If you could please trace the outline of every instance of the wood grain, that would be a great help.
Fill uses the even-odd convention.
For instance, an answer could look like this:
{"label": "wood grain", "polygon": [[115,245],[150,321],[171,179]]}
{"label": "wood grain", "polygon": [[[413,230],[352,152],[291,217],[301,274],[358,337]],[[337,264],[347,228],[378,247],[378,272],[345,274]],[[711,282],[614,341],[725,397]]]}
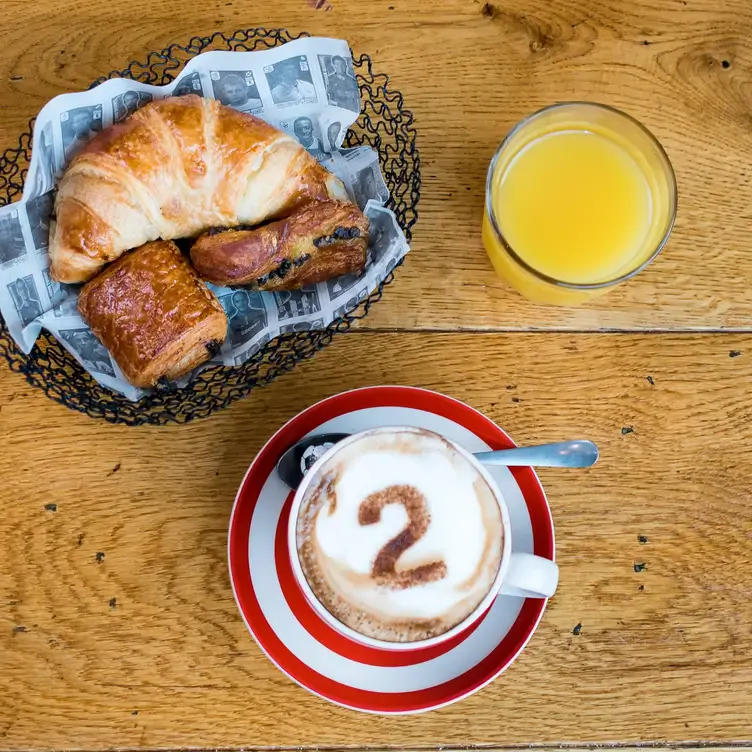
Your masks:
{"label": "wood grain", "polygon": [[[4,0],[0,57],[0,151],[14,145],[29,119],[55,94],[85,88],[97,77],[173,42],[256,25],[348,38],[356,53],[368,52],[415,113],[423,168],[423,193],[412,253],[382,302],[355,332],[287,376],[209,420],[185,426],[133,429],[96,422],[52,403],[0,366],[0,427],[6,435],[0,465],[0,750],[333,747],[433,748],[484,745],[665,743],[683,747],[752,742],[751,426],[752,340],[745,334],[577,334],[550,330],[752,330],[752,268],[748,230],[752,200],[752,6],[745,0],[510,0],[485,3],[480,0],[329,0],[319,10],[305,0],[207,0],[199,4],[135,0],[120,6],[100,0]],[[226,528],[234,492],[255,452],[277,427],[313,401],[350,387],[382,383],[408,383],[445,391],[488,413],[522,443],[588,435],[599,443],[604,459],[588,473],[542,472],[554,513],[563,584],[527,650],[501,679],[457,706],[415,718],[372,718],[337,709],[297,688],[267,661],[245,630],[231,597],[226,568]],[[635,280],[585,309],[533,307],[495,278],[480,243],[484,173],[499,139],[519,118],[548,103],[574,98],[599,100],[624,109],[648,124],[666,147],[679,177],[680,209],[675,233],[660,260]],[[480,330],[444,335],[413,330]],[[491,335],[481,330],[548,330]]]}
{"label": "wood grain", "polygon": [[[189,10],[179,0],[133,0],[121,9],[104,0],[5,0],[0,58],[0,148],[11,147],[29,120],[52,95],[88,87],[92,80],[164,46],[216,31],[263,25],[347,38],[357,53],[370,53],[378,70],[387,72],[416,117],[423,168],[423,194],[413,253],[389,296],[361,326],[373,329],[658,329],[677,330],[752,329],[752,272],[748,229],[752,212],[752,111],[752,6],[745,0],[613,0],[509,0],[486,3],[476,0],[330,0],[319,10],[305,0],[259,3],[246,0],[208,0]],[[515,122],[543,105],[569,99],[591,99],[621,107],[649,126],[667,148],[678,176],[680,203],[675,233],[659,260],[636,279],[587,308],[565,310],[528,305],[495,276],[480,243],[484,174],[497,143]]]}
{"label": "wood grain", "polygon": [[[131,428],[107,425],[57,406],[5,368],[0,369],[0,430],[7,437],[0,459],[3,510],[0,527],[0,749],[56,749],[347,746],[429,747],[542,743],[749,741],[752,700],[752,504],[752,408],[748,394],[752,376],[752,343],[741,335],[363,334],[345,336],[291,374],[207,420],[183,426]],[[257,449],[283,422],[314,401],[347,388],[380,383],[413,384],[444,391],[487,413],[523,444],[586,435],[601,445],[602,461],[589,472],[541,472],[554,513],[562,584],[529,647],[506,674],[473,698],[425,716],[393,719],[363,716],[331,706],[294,685],[263,656],[243,627],[232,597],[226,570],[226,529],[234,492]]]}

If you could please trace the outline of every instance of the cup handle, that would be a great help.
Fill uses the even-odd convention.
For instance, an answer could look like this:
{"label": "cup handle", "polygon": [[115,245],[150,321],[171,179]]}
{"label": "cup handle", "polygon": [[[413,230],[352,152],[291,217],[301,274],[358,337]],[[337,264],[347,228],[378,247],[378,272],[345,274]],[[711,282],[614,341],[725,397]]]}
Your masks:
{"label": "cup handle", "polygon": [[500,590],[501,594],[530,598],[547,598],[553,595],[558,585],[559,567],[552,561],[532,554],[520,552],[513,552],[507,572]]}

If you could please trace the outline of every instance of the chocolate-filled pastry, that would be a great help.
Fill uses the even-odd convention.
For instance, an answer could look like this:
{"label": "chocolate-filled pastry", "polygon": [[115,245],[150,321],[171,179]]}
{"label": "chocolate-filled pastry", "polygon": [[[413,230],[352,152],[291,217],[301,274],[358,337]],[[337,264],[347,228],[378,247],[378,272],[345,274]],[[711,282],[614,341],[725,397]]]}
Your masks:
{"label": "chocolate-filled pastry", "polygon": [[299,209],[285,219],[256,228],[207,233],[198,238],[190,252],[192,262],[197,271],[204,279],[222,286],[244,285],[263,290],[292,290],[345,274],[358,272],[365,267],[367,256],[369,221],[356,205],[346,202],[324,200],[313,202]]}
{"label": "chocolate-filled pastry", "polygon": [[78,308],[84,320],[114,358],[127,380],[135,386],[145,388],[176,379],[213,356],[226,336],[227,328],[226,314],[216,297],[198,277],[174,243],[169,241],[155,241],[144,245],[120,258],[82,288],[78,301]]}

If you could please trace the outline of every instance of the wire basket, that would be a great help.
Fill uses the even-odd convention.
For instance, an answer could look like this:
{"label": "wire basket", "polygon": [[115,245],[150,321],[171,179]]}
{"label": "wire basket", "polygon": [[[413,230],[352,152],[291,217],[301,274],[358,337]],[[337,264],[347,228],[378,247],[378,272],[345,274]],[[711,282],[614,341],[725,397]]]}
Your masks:
{"label": "wire basket", "polygon": [[[179,389],[154,391],[135,403],[99,385],[48,332],[43,330],[30,354],[26,356],[18,349],[0,317],[0,353],[12,370],[23,374],[29,383],[42,390],[52,399],[70,408],[107,421],[132,425],[182,423],[207,416],[294,368],[297,363],[312,356],[331,342],[335,334],[348,331],[355,320],[365,318],[373,304],[381,299],[384,287],[393,280],[393,271],[366,300],[352,311],[343,315],[322,330],[286,333],[271,341],[246,363],[236,367],[215,367],[204,370],[188,385]],[[362,55],[353,61],[362,103],[361,114],[349,132],[345,144],[348,148],[368,144],[378,152],[381,169],[391,195],[388,206],[394,213],[408,240],[416,220],[421,185],[420,164],[413,113],[405,108],[402,93],[390,88],[388,75],[373,72],[371,57]],[[251,28],[228,34],[216,33],[208,37],[194,37],[185,45],[173,44],[161,51],[149,53],[145,62],[136,61],[93,82],[92,87],[110,78],[127,78],[158,86],[170,83],[189,60],[201,52],[211,50],[235,50],[252,51],[271,48],[310,34],[291,35],[286,29]],[[20,136],[18,147],[7,149],[0,157],[0,207],[20,198],[31,157],[33,120]]]}

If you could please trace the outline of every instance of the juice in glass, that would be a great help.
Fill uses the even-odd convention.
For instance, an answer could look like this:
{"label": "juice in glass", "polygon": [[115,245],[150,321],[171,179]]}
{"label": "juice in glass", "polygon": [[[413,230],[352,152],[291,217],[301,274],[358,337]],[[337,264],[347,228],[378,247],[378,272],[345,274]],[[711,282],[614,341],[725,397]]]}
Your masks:
{"label": "juice in glass", "polygon": [[483,234],[484,245],[497,272],[525,296],[537,302],[564,305],[582,304],[634,275],[654,259],[668,239],[676,214],[676,183],[668,157],[654,137],[633,118],[604,105],[574,102],[551,106],[529,117],[513,129],[498,149],[489,168]]}

